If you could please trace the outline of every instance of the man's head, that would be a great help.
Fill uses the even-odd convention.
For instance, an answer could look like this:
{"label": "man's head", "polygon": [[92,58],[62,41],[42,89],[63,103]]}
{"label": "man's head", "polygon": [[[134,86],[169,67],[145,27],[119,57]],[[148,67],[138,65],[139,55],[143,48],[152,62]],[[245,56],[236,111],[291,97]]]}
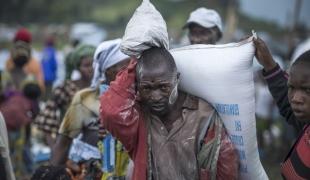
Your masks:
{"label": "man's head", "polygon": [[309,123],[310,121],[310,50],[304,53],[295,61],[291,67],[289,75],[288,84],[288,98],[293,111],[295,116],[300,120]]}
{"label": "man's head", "polygon": [[169,112],[171,107],[175,102],[178,96],[177,92],[177,88],[179,80],[179,75],[174,59],[170,53],[166,49],[162,48],[152,48],[143,52],[139,60],[136,68],[137,82],[137,87],[142,103],[146,105],[149,110],[156,115],[162,116]]}
{"label": "man's head", "polygon": [[221,19],[219,15],[216,11],[210,9],[202,8],[198,8],[198,9],[192,12],[185,26],[183,26],[188,28],[189,32],[188,36],[191,43],[192,44],[214,44],[221,39],[222,35],[222,24]]}
{"label": "man's head", "polygon": [[46,46],[55,46],[55,37],[51,35],[50,35],[46,38],[45,42]]}
{"label": "man's head", "polygon": [[23,87],[23,94],[28,98],[32,100],[36,100],[40,97],[41,93],[41,90],[39,86],[36,82],[27,82]]}

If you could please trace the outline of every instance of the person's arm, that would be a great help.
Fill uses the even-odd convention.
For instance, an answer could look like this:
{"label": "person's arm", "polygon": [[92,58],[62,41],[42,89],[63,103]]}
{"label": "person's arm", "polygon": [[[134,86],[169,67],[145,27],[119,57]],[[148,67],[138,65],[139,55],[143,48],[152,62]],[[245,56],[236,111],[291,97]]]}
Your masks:
{"label": "person's arm", "polygon": [[55,166],[64,165],[66,165],[65,164],[67,160],[67,155],[68,157],[70,147],[72,142],[72,138],[66,136],[61,134],[60,133],[57,137],[56,141],[52,149],[52,154],[51,158],[50,163]]}
{"label": "person's arm", "polygon": [[269,89],[272,95],[276,102],[282,116],[285,117],[286,121],[293,126],[299,131],[303,128],[304,124],[297,120],[292,111],[290,104],[288,100],[288,95],[287,78],[288,76],[278,65],[268,72],[264,71],[263,72],[264,77],[267,82],[268,86]]}
{"label": "person's arm", "polygon": [[83,119],[88,113],[87,109],[85,109],[85,107],[79,103],[76,104],[72,103],[68,109],[64,117],[59,129],[55,144],[54,145],[52,151],[51,163],[54,165],[63,165],[66,163],[70,148],[73,139],[77,137],[81,132],[83,127]]}
{"label": "person's arm", "polygon": [[256,47],[256,53],[255,55],[259,63],[264,67],[263,74],[266,81],[267,81],[268,87],[272,95],[276,102],[282,116],[285,117],[286,121],[290,124],[294,126],[297,130],[301,130],[303,126],[303,124],[299,121],[298,121],[294,115],[289,102],[287,94],[288,94],[287,82],[288,76],[279,66],[273,59],[271,53],[270,53],[268,48],[264,42],[259,38],[258,39],[254,39],[254,43]]}
{"label": "person's arm", "polygon": [[129,152],[133,152],[137,144],[138,137],[137,137],[139,125],[140,112],[137,108],[135,100],[135,89],[134,85],[135,81],[135,71],[136,61],[132,60],[128,67],[117,75],[116,80],[112,82],[108,90],[101,96],[100,101],[100,116],[101,122],[108,131],[115,137],[122,142],[122,143]]}

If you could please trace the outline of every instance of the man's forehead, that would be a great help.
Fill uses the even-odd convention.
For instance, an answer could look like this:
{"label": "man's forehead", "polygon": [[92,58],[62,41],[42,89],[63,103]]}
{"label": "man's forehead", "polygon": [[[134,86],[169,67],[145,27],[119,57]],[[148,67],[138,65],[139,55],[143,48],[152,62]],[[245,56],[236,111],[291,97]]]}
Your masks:
{"label": "man's forehead", "polygon": [[166,66],[149,67],[143,66],[144,65],[137,67],[137,72],[140,77],[142,76],[146,76],[148,77],[150,76],[155,77],[159,77],[164,76],[162,77],[171,76],[175,76],[176,73],[174,71],[176,70],[172,70],[170,69]]}
{"label": "man's forehead", "polygon": [[154,86],[159,85],[169,85],[173,84],[172,80],[170,79],[165,80],[163,79],[142,79],[139,83],[139,85],[144,85],[142,86],[147,85],[156,85]]}
{"label": "man's forehead", "polygon": [[294,82],[296,81],[310,85],[310,71],[309,67],[305,66],[304,67],[301,63],[300,65],[294,66],[292,66],[289,74],[289,82]]}
{"label": "man's forehead", "polygon": [[141,81],[144,80],[152,80],[156,81],[154,80],[161,81],[170,81],[174,79],[175,79],[176,75],[175,73],[169,72],[165,71],[167,72],[153,71],[142,71],[139,75],[139,77]]}

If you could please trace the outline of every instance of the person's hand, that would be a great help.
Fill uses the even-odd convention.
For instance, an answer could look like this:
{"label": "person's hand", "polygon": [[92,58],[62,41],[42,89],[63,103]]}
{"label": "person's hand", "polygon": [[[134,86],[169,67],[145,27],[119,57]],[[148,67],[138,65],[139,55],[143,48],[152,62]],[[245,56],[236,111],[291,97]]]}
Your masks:
{"label": "person's hand", "polygon": [[87,171],[85,165],[83,164],[79,165],[70,160],[68,160],[66,164],[67,167],[66,170],[72,180],[84,180],[86,175],[87,175]]}
{"label": "person's hand", "polygon": [[99,128],[98,135],[100,140],[103,140],[106,136],[108,133],[106,129],[105,129],[103,124],[101,123],[99,123]]}
{"label": "person's hand", "polygon": [[137,59],[133,58],[132,58],[129,63],[127,67],[128,73],[134,73],[135,75],[136,71]]}
{"label": "person's hand", "polygon": [[259,38],[253,38],[253,41],[256,48],[255,52],[255,56],[260,64],[263,66],[266,71],[272,70],[277,65],[275,61],[274,61],[270,52],[267,46],[263,40],[258,37]]}
{"label": "person's hand", "polygon": [[81,173],[81,169],[80,166],[71,160],[67,160],[66,165],[67,168],[74,174]]}
{"label": "person's hand", "polygon": [[128,66],[119,72],[118,73],[116,77],[116,80],[110,84],[115,83],[116,83],[123,87],[129,87],[134,83],[136,75],[136,68],[137,60],[133,58],[132,58],[129,63]]}

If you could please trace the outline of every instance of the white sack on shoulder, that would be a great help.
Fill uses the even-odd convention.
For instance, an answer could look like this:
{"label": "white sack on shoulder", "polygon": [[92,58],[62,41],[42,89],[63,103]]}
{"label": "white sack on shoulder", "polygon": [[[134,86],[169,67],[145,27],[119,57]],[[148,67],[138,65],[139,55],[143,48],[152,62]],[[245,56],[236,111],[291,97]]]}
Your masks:
{"label": "white sack on shoulder", "polygon": [[169,43],[166,23],[160,13],[156,9],[150,2],[149,0],[143,0],[142,4],[137,8],[133,16],[128,23],[122,40],[121,47],[121,51],[125,54],[130,56],[139,57],[143,51],[151,48],[152,47],[165,47],[166,49],[170,48],[168,46]]}
{"label": "white sack on shoulder", "polygon": [[184,91],[204,99],[212,104],[218,112],[222,119],[235,146],[238,150],[240,162],[240,169],[239,171],[240,179],[247,180],[264,180],[268,178],[260,162],[257,145],[256,131],[255,104],[254,87],[252,66],[255,49],[251,38],[241,42],[221,45],[193,45],[177,49],[170,50],[176,62],[178,70],[181,74],[180,88]]}

